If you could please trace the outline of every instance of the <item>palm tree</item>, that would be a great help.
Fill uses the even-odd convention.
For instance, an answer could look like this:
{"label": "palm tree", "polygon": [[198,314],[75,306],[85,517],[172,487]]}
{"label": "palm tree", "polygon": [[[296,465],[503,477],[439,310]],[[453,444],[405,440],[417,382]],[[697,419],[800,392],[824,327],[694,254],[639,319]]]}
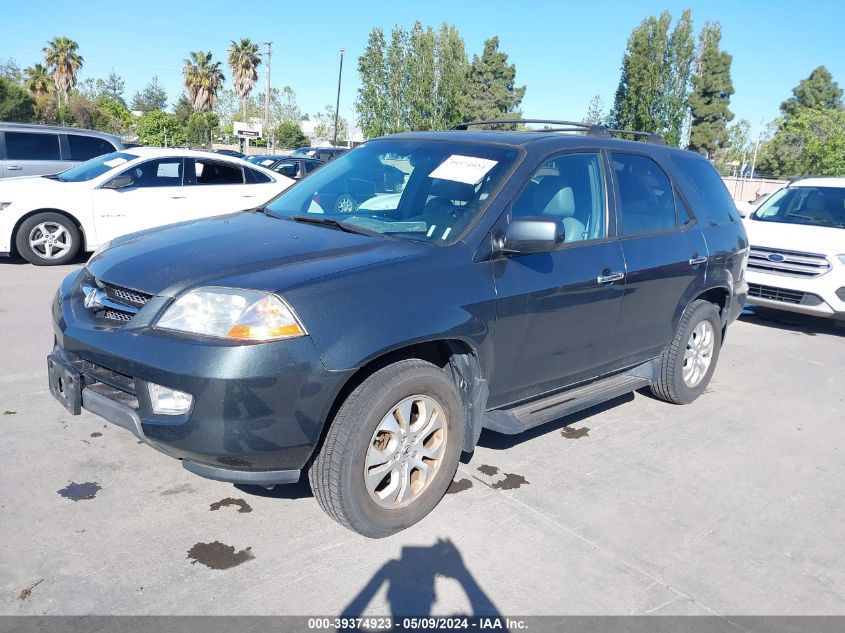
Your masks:
{"label": "palm tree", "polygon": [[232,41],[228,53],[228,63],[231,68],[235,91],[241,100],[244,120],[247,116],[247,101],[250,93],[258,78],[257,68],[261,62],[257,44],[246,38],[242,38],[240,42]]}
{"label": "palm tree", "polygon": [[190,53],[190,57],[184,60],[185,64],[183,68],[184,81],[191,103],[195,110],[202,112],[209,112],[217,102],[217,94],[220,89],[225,78],[220,69],[220,62],[212,62],[212,52],[199,51]]}
{"label": "palm tree", "polygon": [[25,69],[25,86],[32,97],[38,101],[50,93],[54,89],[53,79],[50,75],[47,68],[39,63],[37,63],[32,66]]}
{"label": "palm tree", "polygon": [[59,96],[59,105],[61,105],[61,96],[65,96],[65,102],[70,91],[77,84],[77,74],[83,63],[83,58],[77,53],[78,43],[64,36],[53,38],[43,50],[47,69],[52,72],[52,76]]}

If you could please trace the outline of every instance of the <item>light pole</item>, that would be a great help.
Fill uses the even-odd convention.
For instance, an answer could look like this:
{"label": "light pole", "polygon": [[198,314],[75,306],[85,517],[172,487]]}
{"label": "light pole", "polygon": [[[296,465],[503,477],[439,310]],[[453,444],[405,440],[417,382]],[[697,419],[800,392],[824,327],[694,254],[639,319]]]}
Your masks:
{"label": "light pole", "polygon": [[338,129],[339,107],[339,103],[342,73],[344,48],[340,48],[340,61],[338,78],[338,82],[334,128],[334,132],[333,145],[336,146],[338,138]]}

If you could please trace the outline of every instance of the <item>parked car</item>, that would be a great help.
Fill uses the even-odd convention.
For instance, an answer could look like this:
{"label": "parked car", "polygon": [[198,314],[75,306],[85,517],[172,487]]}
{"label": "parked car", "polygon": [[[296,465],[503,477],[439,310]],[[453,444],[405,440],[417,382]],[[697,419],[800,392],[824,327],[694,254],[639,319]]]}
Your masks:
{"label": "parked car", "polygon": [[[690,403],[704,392],[715,370],[726,329],[741,311],[745,297],[746,234],[726,188],[706,157],[666,146],[651,134],[644,143],[613,139],[610,130],[573,123],[548,122],[583,131],[575,136],[546,131],[456,131],[401,134],[371,141],[330,162],[259,209],[118,238],[64,280],[52,306],[56,342],[48,359],[50,392],[74,415],[85,409],[133,432],[138,439],[179,460],[188,471],[217,480],[266,486],[297,481],[305,470],[318,503],[343,526],[370,537],[383,537],[412,525],[434,509],[453,479],[462,451],[472,451],[483,428],[512,435],[643,387],[669,403]],[[393,209],[341,213],[324,204],[323,192],[347,180],[363,181],[369,165],[390,155],[409,165],[408,180]]]}
{"label": "parked car", "polygon": [[294,150],[291,155],[293,157],[315,158],[324,162],[327,162],[341,155],[349,150],[347,148],[337,147],[301,147]]}
{"label": "parked car", "polygon": [[236,150],[226,149],[213,149],[212,152],[226,156],[237,158],[245,158],[245,155],[241,152]]}
{"label": "parked car", "polygon": [[323,164],[323,161],[317,159],[287,156],[273,155],[251,156],[250,161],[272,171],[279,173],[287,177],[297,180],[303,177]]}
{"label": "parked car", "polygon": [[763,193],[754,199],[746,202],[737,202],[736,206],[739,213],[742,218],[748,217],[752,213],[758,209],[760,205],[768,199],[773,193]]}
{"label": "parked car", "polygon": [[0,255],[18,254],[35,265],[58,265],[70,261],[80,250],[93,251],[113,238],[143,229],[236,211],[265,203],[291,184],[292,180],[241,160],[199,151],[151,148],[136,148],[101,156],[58,174],[0,181]]}
{"label": "parked car", "polygon": [[124,149],[124,145],[118,136],[90,130],[43,125],[0,122],[0,179],[15,177],[34,176],[52,174],[62,171],[95,157]]}
{"label": "parked car", "polygon": [[747,277],[749,286],[748,303],[787,311],[845,320],[845,178],[803,178],[792,182],[769,197],[745,222],[751,246]]}

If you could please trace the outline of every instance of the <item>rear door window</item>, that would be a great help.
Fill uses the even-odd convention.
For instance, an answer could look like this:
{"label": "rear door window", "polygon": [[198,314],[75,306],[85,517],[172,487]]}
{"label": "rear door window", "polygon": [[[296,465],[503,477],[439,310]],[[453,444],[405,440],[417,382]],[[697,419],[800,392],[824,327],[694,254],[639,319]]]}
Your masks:
{"label": "rear door window", "polygon": [[288,161],[281,163],[274,168],[274,171],[284,176],[291,178],[296,178],[297,174],[297,163],[294,161]]}
{"label": "rear door window", "polygon": [[619,203],[621,218],[621,234],[626,235],[653,233],[674,229],[677,224],[677,218],[673,188],[669,177],[655,161],[645,156],[630,154],[613,153],[611,157],[619,194]]}
{"label": "rear door window", "polygon": [[698,204],[693,204],[694,212],[709,218],[712,224],[719,225],[740,221],[740,217],[733,201],[723,181],[711,164],[705,159],[692,156],[677,156],[672,157],[673,162],[677,165],[690,184]]}
{"label": "rear door window", "polygon": [[6,157],[10,160],[61,160],[58,134],[26,132],[13,132],[5,131]]}
{"label": "rear door window", "polygon": [[110,153],[116,150],[113,145],[106,140],[101,138],[68,133],[67,138],[70,151],[70,160],[82,162],[101,155]]}
{"label": "rear door window", "polygon": [[244,175],[243,168],[237,165],[205,159],[193,159],[195,179],[195,184],[202,185],[244,184]]}

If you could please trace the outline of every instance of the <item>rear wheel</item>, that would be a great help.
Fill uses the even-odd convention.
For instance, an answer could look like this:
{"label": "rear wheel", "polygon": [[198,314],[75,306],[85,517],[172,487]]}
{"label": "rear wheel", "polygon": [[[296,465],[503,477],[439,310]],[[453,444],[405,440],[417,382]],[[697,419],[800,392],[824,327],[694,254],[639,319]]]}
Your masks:
{"label": "rear wheel", "polygon": [[717,307],[708,301],[697,300],[688,306],[681,318],[675,337],[660,357],[660,369],[658,378],[650,387],[655,396],[665,401],[677,404],[689,404],[703,393],[710,381],[718,360],[722,337],[721,322]]}
{"label": "rear wheel", "polygon": [[463,408],[452,381],[441,369],[425,361],[411,359],[397,362],[374,373],[352,392],[341,406],[328,432],[323,445],[310,470],[311,487],[318,502],[331,517],[349,529],[372,538],[384,537],[411,526],[429,513],[444,495],[456,471],[463,441],[464,425]]}
{"label": "rear wheel", "polygon": [[42,212],[27,218],[20,226],[16,235],[16,247],[21,256],[34,265],[59,265],[67,263],[75,257],[81,247],[81,237],[79,231],[72,220],[59,213],[53,212]]}

